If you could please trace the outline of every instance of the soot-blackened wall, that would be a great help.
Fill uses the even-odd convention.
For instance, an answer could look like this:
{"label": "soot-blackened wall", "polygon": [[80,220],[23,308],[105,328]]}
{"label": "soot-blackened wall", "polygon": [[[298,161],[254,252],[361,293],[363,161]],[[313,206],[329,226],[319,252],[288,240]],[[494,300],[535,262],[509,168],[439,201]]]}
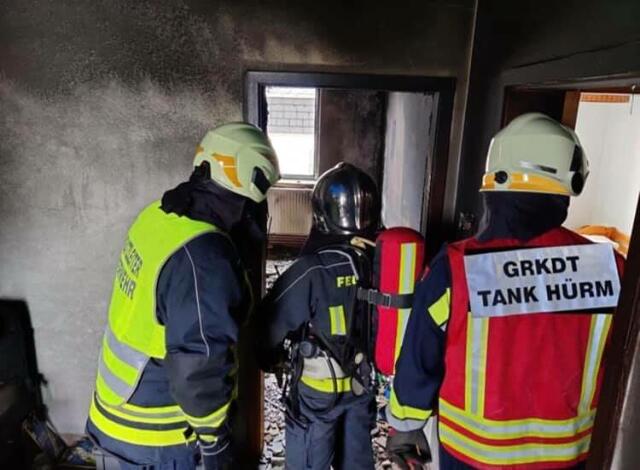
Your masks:
{"label": "soot-blackened wall", "polygon": [[124,234],[137,211],[189,174],[193,150],[205,130],[218,123],[242,118],[243,73],[249,69],[284,70],[312,70],[450,76],[458,78],[454,136],[461,123],[473,10],[473,0],[413,1],[387,8],[385,2],[358,2],[206,1],[97,0],[90,2],[78,0],[6,0],[0,3],[0,296],[26,299],[32,312],[40,367],[51,383],[47,399],[54,421],[63,432],[81,432],[89,403],[113,275]]}

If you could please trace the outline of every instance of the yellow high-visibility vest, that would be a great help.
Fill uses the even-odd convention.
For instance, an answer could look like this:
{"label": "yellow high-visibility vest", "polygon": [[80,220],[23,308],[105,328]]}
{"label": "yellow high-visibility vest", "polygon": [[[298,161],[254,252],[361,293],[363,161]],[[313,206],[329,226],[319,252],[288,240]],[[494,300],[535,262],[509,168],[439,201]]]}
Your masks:
{"label": "yellow high-visibility vest", "polygon": [[168,259],[190,241],[201,235],[219,231],[215,225],[164,212],[160,207],[160,202],[156,201],[143,210],[130,228],[116,271],[109,311],[108,323],[103,339],[96,382],[96,392],[90,410],[90,420],[103,432],[113,438],[135,445],[166,446],[185,442],[184,432],[187,427],[187,418],[177,405],[153,408],[136,406],[128,403],[150,358],[164,359],[166,353],[165,344],[165,327],[158,322],[156,315],[156,286],[161,270]]}

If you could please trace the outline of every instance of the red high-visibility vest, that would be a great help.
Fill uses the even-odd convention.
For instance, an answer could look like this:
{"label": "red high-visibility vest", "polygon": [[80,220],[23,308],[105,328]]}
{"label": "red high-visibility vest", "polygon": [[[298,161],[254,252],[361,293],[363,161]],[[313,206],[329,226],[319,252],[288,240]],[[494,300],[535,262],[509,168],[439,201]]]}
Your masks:
{"label": "red high-visibility vest", "polygon": [[[592,243],[569,230],[558,227],[526,243],[513,240],[499,240],[483,243],[470,239],[449,245],[448,252],[452,275],[451,312],[447,330],[444,379],[439,396],[439,434],[441,443],[450,454],[476,468],[483,469],[507,468],[548,469],[569,467],[585,459],[588,452],[603,370],[601,361],[610,330],[612,315],[592,313],[544,313],[489,317],[472,316],[469,311],[469,298],[464,261],[465,254],[524,248],[564,246]],[[623,259],[617,257],[618,272],[622,271]]]}

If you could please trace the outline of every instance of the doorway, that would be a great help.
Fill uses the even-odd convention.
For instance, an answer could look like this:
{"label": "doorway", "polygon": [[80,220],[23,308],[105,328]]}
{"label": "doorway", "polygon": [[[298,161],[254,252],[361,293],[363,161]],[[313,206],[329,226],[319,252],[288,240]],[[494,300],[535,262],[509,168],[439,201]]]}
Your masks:
{"label": "doorway", "polygon": [[[266,131],[280,158],[282,180],[269,191],[269,236],[266,266],[266,279],[268,286],[285,270],[298,253],[310,230],[312,221],[311,194],[315,182],[322,173],[341,162],[351,163],[368,173],[380,188],[383,200],[382,221],[385,227],[407,226],[429,236],[434,252],[442,238],[442,218],[454,84],[454,80],[441,78],[363,76],[359,75],[248,72],[245,102],[246,119]],[[275,377],[267,374],[263,380],[264,404],[259,424],[264,442],[261,464],[271,468],[279,468],[284,462],[284,431],[283,412]],[[380,421],[373,442],[378,468],[385,459],[386,425]],[[384,406],[384,382],[382,382],[378,406]]]}
{"label": "doorway", "polygon": [[[434,245],[439,245],[443,239],[442,219],[455,79],[444,78],[345,74],[278,72],[250,72],[246,75],[245,104],[245,119],[263,129],[269,134],[280,133],[281,128],[268,128],[282,124],[282,108],[274,101],[275,93],[292,89],[315,96],[315,113],[313,117],[314,147],[314,162],[307,161],[309,171],[303,175],[290,175],[285,170],[283,180],[275,188],[272,207],[281,206],[281,199],[275,200],[278,188],[299,189],[312,187],[315,178],[341,161],[353,163],[368,172],[381,188],[388,208],[385,213],[395,222],[391,215],[402,191],[411,208],[411,220],[417,230],[426,233],[427,227]],[[302,108],[285,110],[286,119],[293,119],[293,113],[301,113],[310,125],[312,121]],[[279,236],[276,215],[272,214],[272,236]],[[385,177],[394,167],[397,172],[385,182]],[[307,233],[297,226],[298,233]]]}

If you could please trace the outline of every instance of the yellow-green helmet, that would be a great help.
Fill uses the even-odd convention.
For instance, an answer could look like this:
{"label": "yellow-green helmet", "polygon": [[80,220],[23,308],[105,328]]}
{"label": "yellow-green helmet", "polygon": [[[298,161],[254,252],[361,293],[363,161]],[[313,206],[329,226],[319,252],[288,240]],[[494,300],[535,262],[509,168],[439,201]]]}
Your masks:
{"label": "yellow-green helmet", "polygon": [[545,115],[540,113],[527,113],[516,118],[503,129],[495,135],[490,144],[487,159],[486,171],[483,177],[481,191],[512,191],[555,194],[570,196],[578,196],[582,191],[589,172],[588,161],[578,138],[574,131]]}
{"label": "yellow-green helmet", "polygon": [[244,122],[232,122],[215,128],[206,134],[196,151],[194,166],[198,166],[204,162],[209,162],[212,180],[221,186],[230,191],[248,198],[259,203],[265,200],[268,189],[280,179],[279,165],[276,154],[268,138],[259,128]]}

